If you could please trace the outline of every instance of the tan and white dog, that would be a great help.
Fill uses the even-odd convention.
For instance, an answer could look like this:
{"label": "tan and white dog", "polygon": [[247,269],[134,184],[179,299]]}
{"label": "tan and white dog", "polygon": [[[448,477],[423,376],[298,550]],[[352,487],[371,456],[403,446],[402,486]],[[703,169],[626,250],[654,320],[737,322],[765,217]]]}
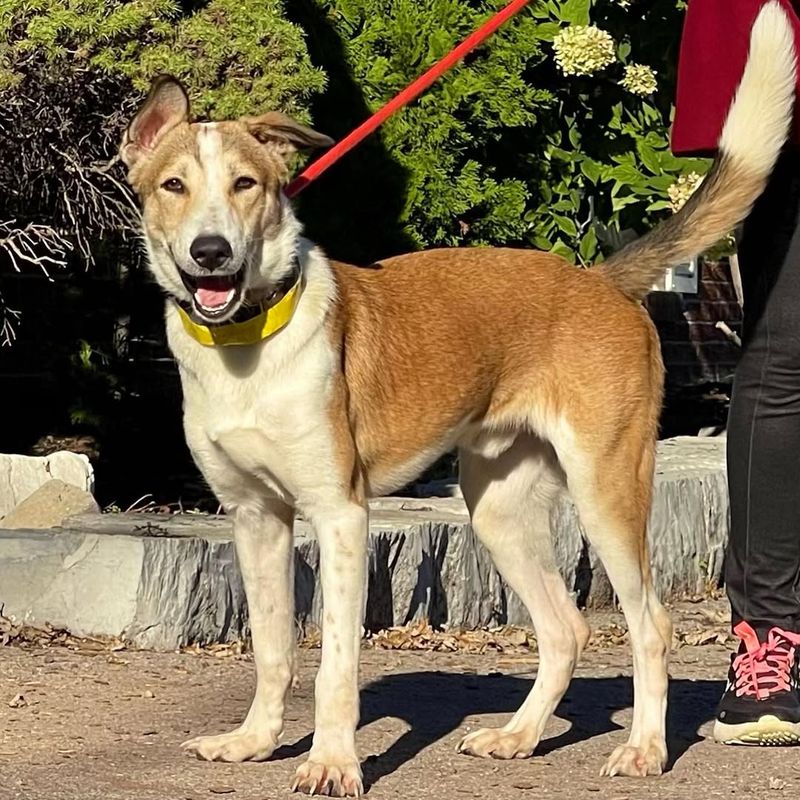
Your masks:
{"label": "tan and white dog", "polygon": [[179,366],[185,397],[185,432],[193,457],[232,520],[249,606],[257,679],[255,698],[244,722],[233,732],[193,739],[184,746],[205,760],[267,760],[278,745],[294,663],[292,524],[297,510],[313,525],[319,540],[324,600],[323,646],[316,686],[316,728],[308,761],[297,770],[295,790],[354,797],[364,791],[354,737],[359,715],[358,666],[365,587],[369,497],[399,489],[445,452],[458,447],[463,491],[475,530],[511,587],[525,602],[536,628],[540,651],[539,675],[526,701],[505,727],[471,732],[459,746],[465,754],[503,759],[530,757],[568,684],[590,632],[556,569],[550,540],[549,509],[560,490],[569,489],[589,539],[603,561],[627,618],[633,653],[635,697],[631,739],[613,752],[603,770],[606,775],[658,775],[666,764],[665,717],[671,622],[654,593],[645,542],[663,378],[658,338],[639,302],[664,268],[702,252],[742,221],[761,192],[788,133],[794,94],[795,58],[790,24],[775,0],[764,7],[753,29],[749,62],[723,131],[715,168],[683,210],[594,270],[579,270],[553,255],[512,249],[446,249],[391,258],[368,270],[332,263],[303,234],[282,189],[288,176],[284,156],[296,149],[327,145],[330,140],[278,113],[218,123],[191,123],[186,93],[175,79],[160,78],[124,136],[121,154],[141,203],[150,268],[165,292],[168,339]]}

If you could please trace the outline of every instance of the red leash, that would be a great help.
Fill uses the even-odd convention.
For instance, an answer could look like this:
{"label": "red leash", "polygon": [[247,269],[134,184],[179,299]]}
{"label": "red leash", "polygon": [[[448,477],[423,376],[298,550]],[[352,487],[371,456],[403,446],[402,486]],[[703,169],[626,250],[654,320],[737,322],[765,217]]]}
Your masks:
{"label": "red leash", "polygon": [[396,111],[413,100],[470,51],[481,43],[510,18],[517,13],[527,4],[529,0],[513,0],[443,58],[406,88],[389,101],[385,105],[309,166],[287,186],[284,191],[289,198],[293,198],[331,166],[375,130]]}

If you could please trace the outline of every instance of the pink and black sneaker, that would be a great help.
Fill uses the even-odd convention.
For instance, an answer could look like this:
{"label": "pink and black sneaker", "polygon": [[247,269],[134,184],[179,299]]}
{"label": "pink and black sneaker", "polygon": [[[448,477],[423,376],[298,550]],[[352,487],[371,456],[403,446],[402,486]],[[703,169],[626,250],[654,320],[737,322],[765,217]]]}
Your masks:
{"label": "pink and black sneaker", "polygon": [[800,743],[800,696],[798,692],[798,669],[796,649],[800,643],[800,635],[774,627],[767,634],[766,641],[760,642],[757,634],[747,622],[740,622],[733,631],[741,640],[738,653],[733,656],[726,689],[719,704],[713,735],[716,741],[726,744],[757,745],[788,745]]}

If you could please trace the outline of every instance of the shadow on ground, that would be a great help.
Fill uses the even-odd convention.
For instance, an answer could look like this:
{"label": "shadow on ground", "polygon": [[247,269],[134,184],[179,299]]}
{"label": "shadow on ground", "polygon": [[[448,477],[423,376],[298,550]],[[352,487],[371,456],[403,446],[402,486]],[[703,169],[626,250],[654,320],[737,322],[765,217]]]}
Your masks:
{"label": "shadow on ground", "polygon": [[[484,714],[512,714],[521,704],[533,684],[532,680],[502,675],[477,675],[436,672],[417,672],[384,677],[362,689],[362,727],[388,716],[403,719],[411,728],[383,753],[369,756],[363,764],[365,784],[370,787],[411,760],[421,751],[460,728],[467,717]],[[612,718],[617,712],[630,708],[633,702],[632,681],[626,677],[611,678],[575,678],[555,715],[572,725],[565,733],[543,740],[536,752],[539,757],[621,728]],[[692,745],[702,740],[697,730],[714,717],[716,703],[724,686],[722,681],[680,679],[670,682],[668,722],[669,770]],[[283,747],[275,754],[275,758],[293,758],[306,752],[312,743],[310,734],[293,744]]]}

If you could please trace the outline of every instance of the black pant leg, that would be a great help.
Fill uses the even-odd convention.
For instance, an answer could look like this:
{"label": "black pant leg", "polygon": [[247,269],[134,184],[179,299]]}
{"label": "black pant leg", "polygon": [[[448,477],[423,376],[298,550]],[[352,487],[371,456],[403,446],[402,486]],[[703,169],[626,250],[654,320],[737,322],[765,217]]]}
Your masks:
{"label": "black pant leg", "polygon": [[736,372],[728,428],[728,478],[731,502],[731,535],[726,556],[726,583],[735,625],[744,618],[762,635],[773,625],[800,632],[800,598],[797,591],[800,574],[800,225],[800,152],[792,151],[783,154],[766,190],[746,222],[739,251],[744,298],[743,353]]}

